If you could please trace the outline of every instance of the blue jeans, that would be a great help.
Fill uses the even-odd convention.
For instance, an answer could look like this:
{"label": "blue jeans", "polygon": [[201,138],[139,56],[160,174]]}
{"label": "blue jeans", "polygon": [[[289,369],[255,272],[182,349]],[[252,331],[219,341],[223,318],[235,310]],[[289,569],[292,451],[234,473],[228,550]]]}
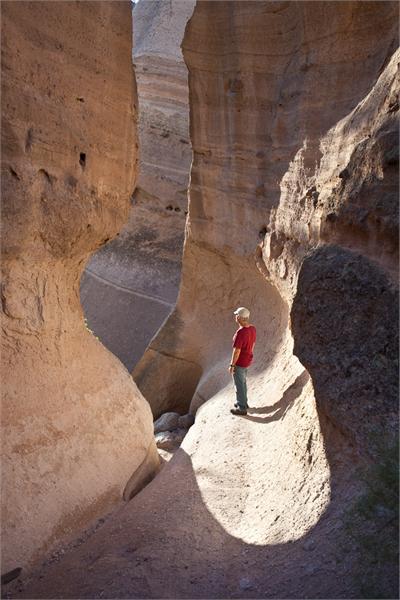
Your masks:
{"label": "blue jeans", "polygon": [[236,392],[236,398],[238,406],[241,410],[247,410],[248,406],[247,393],[247,385],[246,381],[247,373],[247,368],[236,366],[234,369],[233,376]]}

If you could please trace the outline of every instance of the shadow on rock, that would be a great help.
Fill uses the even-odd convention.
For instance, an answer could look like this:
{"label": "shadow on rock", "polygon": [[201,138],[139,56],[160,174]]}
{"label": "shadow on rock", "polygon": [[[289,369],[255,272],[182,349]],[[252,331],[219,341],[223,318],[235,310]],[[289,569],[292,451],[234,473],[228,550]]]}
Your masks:
{"label": "shadow on rock", "polygon": [[[342,520],[345,494],[352,476],[352,469],[335,461],[331,472],[332,499],[326,510],[316,524],[305,535],[284,540],[282,531],[270,536],[271,542],[263,544],[247,543],[239,535],[233,536],[216,518],[214,508],[206,503],[201,483],[201,473],[195,469],[190,456],[180,447],[170,464],[139,494],[83,545],[45,568],[14,597],[35,598],[220,598],[360,598],[353,580],[353,557],[344,546],[345,534]],[[284,410],[290,410],[307,377],[303,372],[280,403]],[[323,433],[328,446],[332,444],[330,454],[343,453],[340,439],[327,430]],[[242,502],[238,496],[234,518],[240,518]],[[277,501],[277,519],[282,514]],[[226,493],[235,494],[233,489]]]}
{"label": "shadow on rock", "polygon": [[[257,408],[253,408],[249,407],[248,411],[252,413],[251,415],[247,415],[242,418],[244,418],[251,421],[265,424],[282,419],[298,397],[300,396],[303,389],[309,379],[309,374],[305,369],[296,379],[292,385],[285,391],[281,399],[273,405]],[[253,414],[272,414],[271,416],[263,417],[254,417]]]}

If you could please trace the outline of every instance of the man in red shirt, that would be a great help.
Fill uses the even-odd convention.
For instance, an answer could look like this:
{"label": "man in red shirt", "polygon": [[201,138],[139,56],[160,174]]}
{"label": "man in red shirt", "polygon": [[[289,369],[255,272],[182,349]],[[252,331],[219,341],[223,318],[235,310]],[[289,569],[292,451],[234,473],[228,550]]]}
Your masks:
{"label": "man in red shirt", "polygon": [[250,311],[244,307],[240,307],[234,311],[237,324],[240,325],[233,338],[233,348],[231,362],[229,368],[229,372],[233,375],[236,391],[236,397],[237,401],[234,408],[230,412],[235,415],[246,415],[248,406],[247,395],[247,385],[246,381],[247,375],[247,369],[251,364],[253,357],[253,352],[256,340],[256,328],[249,323]]}

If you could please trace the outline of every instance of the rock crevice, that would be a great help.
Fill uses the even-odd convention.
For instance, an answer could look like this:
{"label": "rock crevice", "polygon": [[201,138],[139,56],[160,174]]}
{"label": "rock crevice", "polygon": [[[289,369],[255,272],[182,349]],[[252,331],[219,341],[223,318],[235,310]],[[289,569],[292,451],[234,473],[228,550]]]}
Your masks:
{"label": "rock crevice", "polygon": [[133,10],[133,59],[137,81],[139,105],[138,133],[139,141],[139,174],[136,188],[133,194],[129,219],[118,238],[112,241],[92,257],[82,280],[81,297],[89,325],[107,347],[131,370],[141,357],[151,339],[171,312],[176,302],[180,279],[184,230],[187,211],[187,190],[192,156],[189,133],[187,70],[182,57],[180,45],[186,23],[193,11],[194,0],[164,2],[144,0],[138,3]]}

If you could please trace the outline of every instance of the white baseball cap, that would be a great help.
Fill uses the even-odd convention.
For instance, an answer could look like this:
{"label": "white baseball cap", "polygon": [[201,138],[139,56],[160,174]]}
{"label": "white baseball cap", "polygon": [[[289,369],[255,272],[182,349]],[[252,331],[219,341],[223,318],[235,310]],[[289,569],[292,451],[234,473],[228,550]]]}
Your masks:
{"label": "white baseball cap", "polygon": [[242,318],[247,319],[248,319],[250,315],[250,312],[247,308],[243,307],[238,307],[234,312],[234,314]]}

